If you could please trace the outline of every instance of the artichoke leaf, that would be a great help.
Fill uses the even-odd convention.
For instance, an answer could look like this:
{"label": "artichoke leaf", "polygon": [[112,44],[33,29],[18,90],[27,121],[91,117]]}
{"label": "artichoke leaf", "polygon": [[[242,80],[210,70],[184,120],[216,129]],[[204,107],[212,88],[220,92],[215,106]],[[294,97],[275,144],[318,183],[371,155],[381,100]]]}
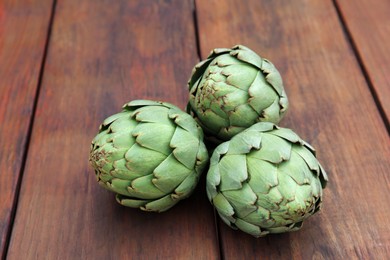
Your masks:
{"label": "artichoke leaf", "polygon": [[160,190],[166,193],[171,192],[193,171],[189,169],[181,163],[171,154],[155,169],[153,173],[155,178],[152,181],[155,186]]}
{"label": "artichoke leaf", "polygon": [[213,61],[212,64],[214,64],[219,67],[225,67],[230,65],[239,64],[244,64],[244,63],[228,53],[217,56]]}
{"label": "artichoke leaf", "polygon": [[228,48],[216,48],[212,50],[207,58],[210,59],[214,59],[214,58],[219,56],[230,52],[232,50]]}
{"label": "artichoke leaf", "polygon": [[141,174],[138,172],[133,172],[128,169],[127,168],[127,163],[126,159],[122,158],[122,159],[114,161],[113,163],[113,167],[114,169],[109,173],[113,176],[111,177],[119,178],[124,180],[128,180],[130,181],[135,179],[144,175],[143,173]]}
{"label": "artichoke leaf", "polygon": [[285,200],[290,201],[294,200],[295,198],[296,193],[298,189],[298,185],[294,180],[294,179],[290,177],[290,176],[279,170],[278,171],[278,176],[279,184],[277,187],[279,191],[282,195]]}
{"label": "artichoke leaf", "polygon": [[288,160],[290,157],[292,144],[283,139],[270,134],[264,133],[262,136],[262,141],[260,150],[253,150],[248,156],[267,161],[277,164],[282,162],[284,160]]}
{"label": "artichoke leaf", "polygon": [[256,131],[243,131],[242,134],[234,136],[230,141],[229,144],[229,149],[227,153],[228,154],[248,154],[253,148],[256,149],[260,149],[261,141],[262,139],[261,134]]}
{"label": "artichoke leaf", "polygon": [[131,135],[131,131],[120,131],[120,132],[112,134],[108,141],[110,141],[112,142],[114,147],[118,149],[127,149],[132,146],[135,142],[135,138]]}
{"label": "artichoke leaf", "polygon": [[133,197],[145,199],[156,199],[166,195],[166,193],[162,191],[157,187],[154,185],[153,180],[155,178],[153,174],[143,176],[136,179],[132,181],[130,186],[127,189],[129,194]]}
{"label": "artichoke leaf", "polygon": [[110,137],[110,134],[108,134],[108,130],[104,130],[102,131],[101,131],[96,135],[92,141],[91,150],[92,152],[94,149],[98,149],[98,148],[103,146],[107,143],[107,139],[111,138]]}
{"label": "artichoke leaf", "polygon": [[196,159],[199,147],[199,140],[193,135],[189,132],[179,127],[177,127],[173,136],[171,140],[170,145],[173,149],[173,154],[175,158],[189,169],[195,168]]}
{"label": "artichoke leaf", "polygon": [[259,72],[258,72],[252,84],[249,88],[248,91],[249,95],[248,104],[259,114],[265,109],[272,105],[277,98],[277,94],[273,89],[269,87],[269,85],[265,80],[264,76]]}
{"label": "artichoke leaf", "polygon": [[274,187],[268,192],[270,193],[264,194],[258,193],[257,196],[258,196],[257,205],[268,210],[272,211],[276,211],[280,210],[280,206],[282,203],[284,199],[282,195],[278,189],[278,187]]}
{"label": "artichoke leaf", "polygon": [[256,203],[257,197],[256,195],[248,184],[243,184],[241,189],[237,190],[232,190],[224,191],[222,192],[223,196],[227,199],[234,209],[235,213],[237,217],[242,218],[253,212],[257,209]]}
{"label": "artichoke leaf", "polygon": [[178,113],[181,111],[171,109],[169,112],[169,118],[173,119],[176,125],[184,129],[195,137],[198,138],[202,136],[201,134],[201,130],[196,124],[196,123],[190,115],[186,114],[182,113],[184,112]]}
{"label": "artichoke leaf", "polygon": [[279,95],[280,96],[282,96],[284,90],[283,87],[283,83],[282,78],[280,74],[273,64],[268,60],[267,59],[263,59],[262,68],[262,70],[265,75],[265,77],[266,79]]}
{"label": "artichoke leaf", "polygon": [[112,178],[110,182],[107,183],[107,186],[110,186],[110,189],[113,190],[118,193],[123,195],[128,196],[130,195],[128,191],[128,187],[131,185],[131,181],[127,180],[123,180],[118,178]]}
{"label": "artichoke leaf", "polygon": [[302,157],[305,162],[311,170],[316,172],[318,177],[320,173],[320,167],[318,162],[316,158],[312,152],[303,146],[298,145],[294,145],[294,150],[292,151],[296,153],[301,157]]}
{"label": "artichoke leaf", "polygon": [[143,147],[163,154],[167,156],[172,152],[170,145],[171,139],[175,131],[174,127],[168,125],[156,123],[140,123],[135,127],[131,133],[135,138],[137,144]]}
{"label": "artichoke leaf", "polygon": [[191,172],[180,184],[174,191],[173,195],[172,193],[173,198],[178,199],[185,198],[191,195],[195,187],[194,187],[198,181],[199,176],[200,175],[194,172]]}
{"label": "artichoke leaf", "polygon": [[230,222],[235,222],[235,220],[233,217],[234,213],[235,215],[234,209],[230,203],[223,194],[219,193],[218,195],[212,198],[213,203],[219,213],[225,216],[229,219]]}
{"label": "artichoke leaf", "polygon": [[319,177],[321,182],[322,188],[325,188],[327,184],[328,180],[328,177],[326,172],[323,168],[321,164],[319,162],[320,171],[320,175]]}
{"label": "artichoke leaf", "polygon": [[266,228],[271,227],[275,224],[275,220],[271,218],[270,217],[270,211],[265,209],[261,207],[257,207],[256,211],[253,212],[249,214],[243,218],[242,219],[249,223],[253,224],[254,225],[261,226],[262,228]]}
{"label": "artichoke leaf", "polygon": [[109,128],[108,128],[111,133],[121,133],[124,131],[131,131],[137,124],[138,123],[134,120],[131,120],[129,115],[125,117],[122,117],[118,118],[109,125]]}
{"label": "artichoke leaf", "polygon": [[265,235],[269,232],[262,233],[260,227],[252,224],[241,219],[237,219],[235,223],[236,226],[241,230],[251,235],[256,237],[260,237],[261,235]]}
{"label": "artichoke leaf", "polygon": [[273,100],[275,101],[268,107],[263,110],[260,119],[260,121],[265,121],[274,123],[278,123],[280,120],[282,116],[282,115],[280,112],[280,108],[279,104],[277,100]]}
{"label": "artichoke leaf", "polygon": [[237,59],[250,64],[254,66],[260,70],[263,62],[263,59],[253,51],[246,47],[241,45],[237,45],[232,48],[233,51],[230,52],[230,54],[237,57]]}
{"label": "artichoke leaf", "polygon": [[245,92],[247,92],[249,88],[252,84],[256,78],[258,71],[257,69],[250,65],[244,63],[242,64],[232,65],[224,67],[221,73],[227,76],[226,80],[227,84],[231,85]]}
{"label": "artichoke leaf", "polygon": [[247,165],[250,178],[248,183],[253,191],[257,194],[257,193],[261,193],[266,194],[270,191],[271,188],[276,186],[279,184],[278,179],[278,168],[273,164],[266,161],[257,159],[258,158],[247,157]]}
{"label": "artichoke leaf", "polygon": [[[246,104],[249,97],[249,94],[238,89],[232,90],[231,86],[225,90],[224,91],[225,95],[224,93],[223,100],[223,110],[227,112],[236,110],[236,107],[241,105]],[[225,91],[229,91],[227,94]]]}
{"label": "artichoke leaf", "polygon": [[219,167],[219,171],[221,178],[220,186],[220,191],[233,190],[242,188],[242,182],[248,179],[248,174],[246,164],[246,159],[245,155],[226,155],[222,157],[218,165]]}
{"label": "artichoke leaf", "polygon": [[199,112],[197,115],[199,120],[201,121],[202,125],[207,125],[207,128],[214,132],[218,132],[219,131],[221,127],[228,127],[229,125],[229,121],[222,117],[221,117],[215,113],[210,109],[206,109],[206,110],[202,112],[198,111]]}
{"label": "artichoke leaf", "polygon": [[163,212],[169,209],[175,205],[179,200],[175,200],[171,195],[166,195],[160,199],[148,202],[142,207],[140,208],[145,211]]}
{"label": "artichoke leaf", "polygon": [[123,117],[126,118],[130,118],[131,112],[125,111],[121,111],[123,112],[120,112],[110,116],[104,120],[101,126],[100,125],[101,130],[107,128],[107,126],[108,126],[118,119]]}
{"label": "artichoke leaf", "polygon": [[199,79],[201,79],[204,72],[209,65],[212,60],[213,59],[207,59],[205,60],[200,62],[196,65],[195,66],[192,71],[192,76],[190,80],[188,81],[188,85],[191,90],[192,86],[197,86],[199,85],[194,82],[199,82]]}
{"label": "artichoke leaf", "polygon": [[237,106],[233,111],[229,111],[229,115],[230,125],[233,126],[247,127],[255,123],[256,123],[256,119],[258,116],[257,112],[251,107],[247,104]]}
{"label": "artichoke leaf", "polygon": [[166,159],[166,155],[156,151],[145,148],[135,143],[125,154],[125,158],[127,162],[125,167],[134,174],[145,175],[151,174],[156,167],[163,161]]}
{"label": "artichoke leaf", "polygon": [[218,165],[214,164],[214,165],[211,164],[207,175],[206,178],[206,189],[207,197],[208,197],[210,201],[218,194],[217,190],[217,186],[219,186],[221,179],[220,172],[219,174],[219,169]]}
{"label": "artichoke leaf", "polygon": [[270,134],[278,136],[293,143],[302,143],[302,139],[294,132],[290,129],[286,128],[278,128],[271,132]]}
{"label": "artichoke leaf", "polygon": [[304,161],[299,155],[292,151],[291,155],[290,160],[279,164],[278,169],[281,172],[286,175],[288,175],[299,185],[303,185],[307,184],[310,185],[310,183],[313,178],[313,172],[308,168],[306,163]]}
{"label": "artichoke leaf", "polygon": [[116,199],[118,203],[124,206],[136,208],[140,208],[141,207],[147,203],[150,201],[148,200],[144,200],[135,198],[131,198],[126,196],[124,196],[120,194],[116,194]]}
{"label": "artichoke leaf", "polygon": [[175,126],[168,116],[169,108],[162,106],[150,106],[148,107],[142,107],[137,109],[133,111],[133,116],[138,122],[147,123],[154,123],[165,124],[172,127],[176,127]]}

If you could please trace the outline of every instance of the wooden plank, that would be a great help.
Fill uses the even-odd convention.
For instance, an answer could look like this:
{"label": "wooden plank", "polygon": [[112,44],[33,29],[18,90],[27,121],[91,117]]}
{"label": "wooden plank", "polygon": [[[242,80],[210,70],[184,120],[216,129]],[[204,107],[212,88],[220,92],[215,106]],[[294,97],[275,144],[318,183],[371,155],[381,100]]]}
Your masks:
{"label": "wooden plank", "polygon": [[41,1],[35,0],[31,1],[21,0],[14,1],[6,0],[0,2],[0,98],[1,102],[0,111],[0,224],[0,256],[4,256],[7,239],[11,226],[16,197],[16,193],[28,138],[30,121],[32,117],[35,95],[37,90],[41,65],[44,54],[45,46],[50,19],[52,0]]}
{"label": "wooden plank", "polygon": [[386,0],[375,0],[377,1],[363,0],[350,1],[342,0],[337,0],[338,7],[358,52],[365,69],[376,93],[376,95],[383,109],[388,122],[390,115],[390,57],[388,49],[390,45],[390,1]]}
{"label": "wooden plank", "polygon": [[306,221],[302,231],[256,239],[238,231],[234,231],[220,221],[221,245],[225,259],[357,259],[387,259],[390,254],[390,227],[387,223],[390,212],[389,174],[390,162],[389,138],[381,118],[349,44],[339,23],[336,11],[331,1],[281,1],[241,1],[226,0],[222,1],[198,0],[196,4],[198,17],[201,55],[204,59],[211,49],[217,47],[230,47],[238,43],[246,45],[274,62],[283,76],[291,107],[281,126],[292,128],[303,138],[316,147],[319,159],[328,171],[330,182],[324,193],[324,209],[320,214]]}
{"label": "wooden plank", "polygon": [[23,180],[14,228],[10,243],[8,259],[216,259],[219,253],[212,208],[208,202],[202,185],[192,197],[180,203],[167,212],[159,214],[142,212],[137,209],[125,208],[116,203],[113,194],[104,190],[97,184],[93,171],[88,162],[90,143],[103,119],[119,111],[124,103],[133,99],[144,98],[165,100],[184,107],[187,99],[186,83],[193,65],[197,62],[196,45],[191,1],[156,1],[152,0],[124,1],[70,0],[58,0],[56,14],[33,132]]}

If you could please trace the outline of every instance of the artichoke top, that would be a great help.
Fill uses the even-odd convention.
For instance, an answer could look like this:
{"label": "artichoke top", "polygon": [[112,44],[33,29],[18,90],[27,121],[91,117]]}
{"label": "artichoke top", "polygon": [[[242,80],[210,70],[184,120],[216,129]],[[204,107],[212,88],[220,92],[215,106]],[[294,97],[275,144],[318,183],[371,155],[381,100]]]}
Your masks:
{"label": "artichoke top", "polygon": [[282,119],[288,108],[288,100],[283,85],[282,79],[278,71],[270,61],[261,57],[247,47],[241,45],[237,45],[230,49],[222,48],[213,50],[206,60],[202,61],[195,66],[188,84],[189,88],[189,103],[186,109],[192,113],[207,135],[217,142],[228,140],[236,134],[256,123],[262,121],[277,123]]}
{"label": "artichoke top", "polygon": [[237,228],[256,237],[263,236],[269,233],[278,233],[297,230],[301,227],[304,220],[318,211],[322,203],[322,191],[328,181],[326,173],[316,158],[314,149],[290,129],[282,128],[267,122],[261,122],[234,136],[230,141],[220,144],[215,150],[210,160],[210,166],[207,176],[207,195],[224,222],[233,228]]}
{"label": "artichoke top", "polygon": [[187,197],[192,193],[204,168],[208,161],[208,154],[203,141],[203,133],[192,117],[173,105],[167,103],[143,100],[136,100],[123,105],[123,111],[107,118],[100,127],[99,132],[92,142],[90,154],[90,161],[95,171],[98,182],[105,188],[116,193],[117,201],[123,205],[149,211],[164,211],[175,205],[178,201]]}

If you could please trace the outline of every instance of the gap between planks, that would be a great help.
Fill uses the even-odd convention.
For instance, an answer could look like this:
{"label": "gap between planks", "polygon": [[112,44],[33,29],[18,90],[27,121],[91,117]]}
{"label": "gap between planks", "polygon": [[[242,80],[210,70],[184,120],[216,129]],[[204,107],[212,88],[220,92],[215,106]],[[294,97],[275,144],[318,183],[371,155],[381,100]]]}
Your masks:
{"label": "gap between planks", "polygon": [[348,43],[349,44],[358,64],[364,78],[378,110],[378,111],[388,133],[390,133],[390,124],[389,120],[386,115],[384,108],[379,99],[377,91],[376,91],[372,81],[363,60],[362,56],[359,51],[357,47],[356,43],[350,30],[346,22],[346,20],[342,13],[341,8],[337,0],[332,0],[334,6],[338,16],[339,22]]}
{"label": "gap between planks", "polygon": [[1,259],[6,259],[7,257],[9,245],[12,234],[14,223],[15,218],[17,211],[18,204],[21,186],[22,181],[27,159],[30,143],[32,131],[34,125],[34,121],[41,87],[48,50],[50,42],[51,35],[54,19],[57,0],[53,0],[50,15],[49,24],[46,35],[46,40],[40,67],[39,72],[38,81],[33,103],[32,112],[28,126],[25,148],[23,152],[22,160],[21,165],[19,176],[16,186],[15,191],[10,217],[10,223],[7,232],[4,249]]}

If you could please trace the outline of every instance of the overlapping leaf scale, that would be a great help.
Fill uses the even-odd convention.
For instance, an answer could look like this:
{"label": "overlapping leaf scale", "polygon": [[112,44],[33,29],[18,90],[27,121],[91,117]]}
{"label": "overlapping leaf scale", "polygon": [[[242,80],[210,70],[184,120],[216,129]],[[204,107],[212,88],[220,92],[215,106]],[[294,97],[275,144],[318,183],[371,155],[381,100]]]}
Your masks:
{"label": "overlapping leaf scale", "polygon": [[252,84],[258,72],[258,70],[252,66],[249,65],[241,62],[241,64],[235,64],[224,67],[223,66],[222,74],[227,76],[226,80],[227,84],[228,84],[235,87],[236,88],[241,90],[245,93],[247,93],[249,88]]}
{"label": "overlapping leaf scale", "polygon": [[186,198],[191,195],[197,184],[198,183],[201,172],[191,172],[175,189],[171,196],[173,200],[177,200],[181,199]]}
{"label": "overlapping leaf scale", "polygon": [[235,56],[240,60],[250,64],[258,68],[259,69],[261,69],[263,59],[250,49],[244,46],[240,45],[237,45],[233,47],[231,52],[230,52],[232,56]]}
{"label": "overlapping leaf scale", "polygon": [[284,93],[283,83],[282,78],[280,74],[273,64],[268,60],[267,59],[263,59],[262,67],[261,68],[263,72],[266,76],[265,77],[266,81],[273,87],[280,97],[281,96],[285,96]]}
{"label": "overlapping leaf scale", "polygon": [[263,160],[276,164],[281,163],[281,162],[290,158],[292,144],[287,141],[283,139],[273,135],[266,133],[262,133],[262,144],[261,149],[251,152],[247,157],[253,157],[258,159]]}
{"label": "overlapping leaf scale", "polygon": [[135,199],[125,196],[124,196],[120,194],[116,194],[116,201],[122,205],[129,207],[140,208],[145,207],[143,206],[151,201],[152,200]]}
{"label": "overlapping leaf scale", "polygon": [[160,190],[166,193],[172,192],[187,176],[192,173],[192,169],[189,169],[177,160],[173,154],[169,155],[153,172],[154,178],[152,181],[154,185]]}
{"label": "overlapping leaf scale", "polygon": [[246,165],[246,156],[242,154],[243,155],[236,155],[226,155],[221,158],[218,165],[221,178],[221,182],[220,183],[219,188],[221,192],[229,190],[242,189],[242,182],[248,178],[248,173]]}
{"label": "overlapping leaf scale", "polygon": [[203,73],[206,68],[210,63],[213,60],[211,59],[210,58],[203,61],[202,61],[195,65],[192,71],[192,75],[193,75],[190,79],[188,83],[188,85],[190,88],[190,93],[194,93],[193,89],[190,87],[194,86],[196,88],[202,78]]}
{"label": "overlapping leaf scale", "polygon": [[279,184],[278,175],[278,171],[277,167],[273,164],[269,162],[259,159],[252,157],[247,157],[247,165],[250,178],[248,183],[252,190],[259,196],[263,194],[268,194],[271,188],[275,187]]}
{"label": "overlapping leaf scale", "polygon": [[141,122],[146,123],[146,122],[164,124],[173,127],[175,127],[173,123],[170,119],[167,114],[167,108],[163,106],[146,106],[138,109],[134,110],[132,116],[137,122]]}
{"label": "overlapping leaf scale", "polygon": [[254,131],[248,130],[239,135],[228,142],[228,149],[226,152],[226,154],[246,155],[250,153],[252,149],[258,150],[261,146],[262,136],[262,134],[257,131]]}
{"label": "overlapping leaf scale", "polygon": [[258,71],[254,81],[248,89],[249,98],[248,99],[248,103],[252,108],[255,111],[259,114],[264,110],[273,104],[276,99],[277,101],[277,93],[271,88],[269,86],[263,75],[260,71]]}
{"label": "overlapping leaf scale", "polygon": [[219,190],[219,186],[221,182],[221,176],[219,168],[219,162],[221,157],[226,154],[229,148],[229,142],[225,142],[225,143],[220,144],[214,151],[211,158],[210,159],[210,164],[208,172],[206,177],[207,187],[206,185],[206,190],[209,200],[211,200],[218,194]]}
{"label": "overlapping leaf scale", "polygon": [[256,211],[256,203],[257,197],[256,195],[251,188],[247,183],[243,183],[242,188],[238,189],[222,191],[223,196],[229,201],[230,205],[234,208],[235,212],[237,218],[242,218],[255,211]]}

